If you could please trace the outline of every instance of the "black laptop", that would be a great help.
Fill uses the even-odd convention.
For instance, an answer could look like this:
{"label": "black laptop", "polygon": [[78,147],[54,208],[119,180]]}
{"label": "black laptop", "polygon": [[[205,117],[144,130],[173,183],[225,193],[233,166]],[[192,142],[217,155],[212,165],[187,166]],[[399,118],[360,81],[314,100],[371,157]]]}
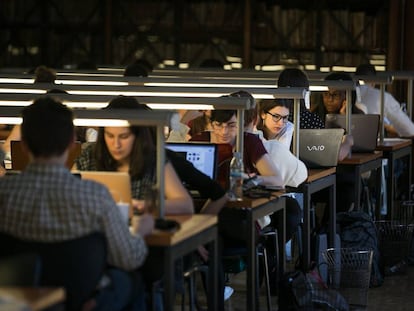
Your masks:
{"label": "black laptop", "polygon": [[[351,133],[353,137],[354,143],[352,147],[352,152],[362,152],[367,153],[375,151],[377,145],[377,141],[379,129],[380,116],[376,114],[353,114],[351,117]],[[326,128],[346,128],[346,116],[337,114],[327,114],[325,120],[325,124]]]}

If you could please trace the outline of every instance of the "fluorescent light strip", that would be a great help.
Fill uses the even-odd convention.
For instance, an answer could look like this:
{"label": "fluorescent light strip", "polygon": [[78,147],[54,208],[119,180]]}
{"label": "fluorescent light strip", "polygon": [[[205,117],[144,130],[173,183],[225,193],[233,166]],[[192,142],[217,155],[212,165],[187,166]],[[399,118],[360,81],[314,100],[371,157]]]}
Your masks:
{"label": "fluorescent light strip", "polygon": [[17,83],[26,84],[30,84],[34,83],[34,79],[32,79],[26,78],[28,79],[20,78],[0,78],[0,83]]}
{"label": "fluorescent light strip", "polygon": [[326,86],[314,86],[310,85],[309,88],[310,91],[327,91],[330,89]]}
{"label": "fluorescent light strip", "polygon": [[75,118],[73,122],[75,126],[95,126],[100,127],[104,126],[113,127],[126,127],[131,126],[129,122],[125,120],[111,119],[77,119]]}
{"label": "fluorescent light strip", "polygon": [[21,124],[22,122],[22,118],[20,117],[0,117],[0,124]]}
{"label": "fluorescent light strip", "polygon": [[[129,96],[145,96],[152,97],[150,96],[169,97],[218,97],[229,94],[225,93],[201,93],[167,92],[163,93],[157,92],[143,92],[121,91],[68,91],[69,94],[80,95],[101,95],[116,96],[120,95]],[[274,95],[268,94],[253,93],[252,95],[257,99],[272,99]]]}
{"label": "fluorescent light strip", "polygon": [[47,91],[46,90],[36,89],[4,89],[0,88],[0,93],[17,93],[34,94],[46,94]]}
{"label": "fluorescent light strip", "polygon": [[[79,108],[96,109],[100,109],[105,107],[109,104],[105,102],[104,103],[100,102],[77,102],[67,101],[63,100],[62,103],[71,108]],[[33,103],[33,100],[0,100],[0,106],[5,106],[22,107],[30,105]]]}
{"label": "fluorescent light strip", "polygon": [[213,105],[206,105],[198,104],[200,105],[194,104],[175,104],[155,103],[148,103],[145,105],[149,107],[152,109],[158,109],[171,110],[172,106],[173,106],[175,110],[213,110],[215,109]]}
{"label": "fluorescent light strip", "polygon": [[24,100],[20,101],[16,100],[0,100],[0,105],[9,106],[18,107],[27,106],[33,103],[33,100]]}
{"label": "fluorescent light strip", "polygon": [[[130,84],[127,82],[107,81],[97,81],[73,80],[63,80],[59,79],[55,81],[56,84],[73,85],[93,85],[112,86],[126,86]],[[7,83],[11,83],[13,82],[9,82]]]}
{"label": "fluorescent light strip", "polygon": [[65,76],[63,75],[70,76],[94,76],[101,77],[99,76],[112,77],[123,77],[123,74],[116,74],[98,73],[90,73],[72,72],[57,72],[57,75],[61,76],[59,75]]}
{"label": "fluorescent light strip", "polygon": [[266,85],[262,84],[227,84],[219,83],[221,84],[205,83],[177,83],[173,82],[169,83],[161,82],[150,82],[148,83],[144,83],[144,86],[161,87],[203,87],[230,88],[275,88],[275,85],[271,84]]}

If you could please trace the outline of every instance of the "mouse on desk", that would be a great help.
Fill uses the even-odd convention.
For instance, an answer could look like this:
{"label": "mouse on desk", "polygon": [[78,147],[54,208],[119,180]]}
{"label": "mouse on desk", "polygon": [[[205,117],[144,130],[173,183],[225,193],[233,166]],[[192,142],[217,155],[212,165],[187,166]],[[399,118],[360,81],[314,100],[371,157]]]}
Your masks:
{"label": "mouse on desk", "polygon": [[165,231],[169,231],[171,232],[176,231],[180,228],[180,224],[177,221],[168,219],[158,218],[156,219],[155,220],[155,228],[159,230]]}

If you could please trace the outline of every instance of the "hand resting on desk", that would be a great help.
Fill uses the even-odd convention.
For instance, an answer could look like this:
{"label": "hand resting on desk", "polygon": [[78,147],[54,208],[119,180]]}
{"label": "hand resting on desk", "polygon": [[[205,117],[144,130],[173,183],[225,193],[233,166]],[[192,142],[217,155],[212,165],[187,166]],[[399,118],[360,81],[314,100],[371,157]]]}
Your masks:
{"label": "hand resting on desk", "polygon": [[134,234],[138,234],[144,237],[148,235],[153,231],[155,226],[155,222],[153,216],[150,214],[146,213],[139,216],[135,215],[132,217],[132,221],[131,224],[132,228],[131,232]]}

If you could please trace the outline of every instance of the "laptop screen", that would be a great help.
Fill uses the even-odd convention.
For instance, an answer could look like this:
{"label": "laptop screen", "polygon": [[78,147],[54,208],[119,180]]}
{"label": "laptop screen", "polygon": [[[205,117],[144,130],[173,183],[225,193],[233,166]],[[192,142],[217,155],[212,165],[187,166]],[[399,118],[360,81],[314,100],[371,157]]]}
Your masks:
{"label": "laptop screen", "polygon": [[[352,114],[351,119],[351,133],[353,137],[354,143],[352,147],[352,152],[373,152],[376,148],[379,129],[380,116],[375,114]],[[346,128],[346,115],[331,114],[327,114],[325,120],[326,128]]]}
{"label": "laptop screen", "polygon": [[184,142],[182,143],[166,143],[166,148],[176,152],[179,156],[180,155],[193,164],[195,168],[196,168],[212,179],[216,179],[217,163],[217,145],[209,143]]}

